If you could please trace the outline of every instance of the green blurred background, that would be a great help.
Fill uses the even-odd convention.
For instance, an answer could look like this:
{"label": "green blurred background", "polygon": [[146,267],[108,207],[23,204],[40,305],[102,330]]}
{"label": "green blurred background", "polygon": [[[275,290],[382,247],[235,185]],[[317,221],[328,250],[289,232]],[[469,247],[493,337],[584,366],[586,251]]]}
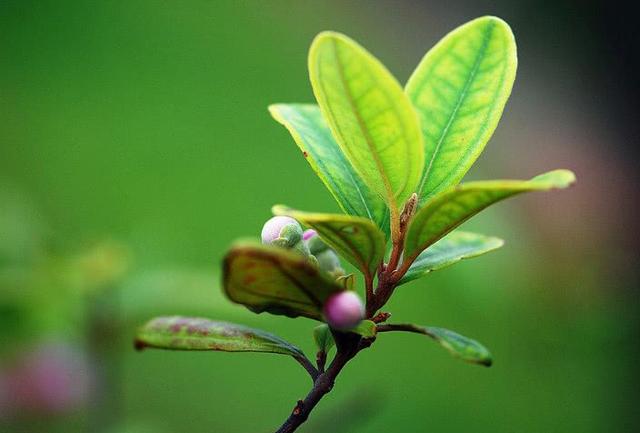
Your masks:
{"label": "green blurred background", "polygon": [[256,354],[134,352],[131,342],[135,328],[156,313],[194,314],[244,323],[276,332],[313,354],[312,321],[252,314],[227,302],[219,292],[219,264],[227,246],[237,237],[256,236],[275,202],[309,210],[334,211],[338,209],[283,128],[270,119],[265,107],[272,102],[312,102],[305,55],[313,35],[326,28],[345,32],[369,48],[404,82],[425,51],[452,28],[479,15],[496,14],[511,23],[519,46],[519,76],[499,129],[468,178],[525,178],[558,166],[575,170],[580,183],[570,190],[519,198],[485,212],[466,227],[508,240],[500,251],[446,269],[402,288],[388,307],[396,320],[447,327],[483,341],[497,360],[491,369],[462,364],[419,335],[385,335],[347,367],[332,393],[316,410],[303,432],[631,432],[637,423],[638,207],[636,162],[638,138],[637,40],[630,11],[597,2],[471,1],[326,2],[304,1],[0,1],[0,380],[0,432],[273,432],[308,389],[308,377],[295,363],[284,357]]}

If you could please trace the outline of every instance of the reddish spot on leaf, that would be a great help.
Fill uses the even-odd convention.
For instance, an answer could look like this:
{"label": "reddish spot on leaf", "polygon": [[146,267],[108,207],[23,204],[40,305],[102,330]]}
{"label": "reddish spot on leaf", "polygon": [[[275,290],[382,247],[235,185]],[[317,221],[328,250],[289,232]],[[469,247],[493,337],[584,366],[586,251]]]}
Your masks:
{"label": "reddish spot on leaf", "polygon": [[246,275],[243,279],[243,284],[245,285],[249,285],[255,282],[256,281],[256,277],[257,276],[249,274],[251,275]]}
{"label": "reddish spot on leaf", "polygon": [[308,156],[308,152],[307,151],[303,151],[303,155],[306,159]]}

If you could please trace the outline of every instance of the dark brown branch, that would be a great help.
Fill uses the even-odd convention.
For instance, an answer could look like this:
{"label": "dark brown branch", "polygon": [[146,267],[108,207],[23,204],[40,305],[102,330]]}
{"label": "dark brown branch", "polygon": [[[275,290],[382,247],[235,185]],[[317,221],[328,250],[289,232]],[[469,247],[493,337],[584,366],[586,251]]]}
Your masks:
{"label": "dark brown branch", "polygon": [[308,373],[311,377],[312,381],[316,382],[315,381],[319,375],[319,371],[313,365],[309,359],[306,356],[303,355],[299,356],[295,356],[293,357]]}
{"label": "dark brown branch", "polygon": [[327,352],[323,350],[319,350],[321,351],[318,351],[316,357],[316,361],[318,372],[319,374],[324,373],[325,369],[325,366],[327,358]]}
{"label": "dark brown branch", "polygon": [[407,324],[380,324],[376,326],[376,330],[378,333],[383,332],[390,332],[397,331],[417,333],[424,334],[424,330],[417,329],[415,325]]}
{"label": "dark brown branch", "polygon": [[333,361],[324,373],[319,374],[315,381],[313,387],[304,400],[299,400],[290,415],[276,433],[292,433],[308,419],[309,415],[318,403],[333,387],[337,376],[347,363],[363,348],[360,344],[360,336],[353,334],[334,333],[334,337],[338,351]]}

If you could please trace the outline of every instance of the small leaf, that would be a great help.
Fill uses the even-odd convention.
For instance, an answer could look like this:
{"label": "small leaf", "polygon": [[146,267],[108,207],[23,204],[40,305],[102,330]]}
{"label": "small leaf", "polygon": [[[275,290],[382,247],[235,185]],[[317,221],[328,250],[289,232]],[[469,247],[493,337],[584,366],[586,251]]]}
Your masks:
{"label": "small leaf", "polygon": [[345,213],[370,219],[387,234],[389,229],[389,213],[386,205],[379,195],[371,190],[364,182],[347,159],[333,137],[317,105],[309,104],[275,104],[268,107],[274,119],[287,128],[312,168],[320,178]]}
{"label": "small leaf", "polygon": [[382,196],[391,209],[392,219],[398,214],[398,207],[416,190],[424,165],[424,148],[417,115],[400,85],[380,62],[356,42],[341,34],[332,32],[322,32],[314,39],[309,54],[309,70],[312,87],[320,108],[344,154],[368,186]]}
{"label": "small leaf", "polygon": [[304,357],[301,350],[277,336],[264,331],[226,322],[212,321],[208,319],[176,316],[166,316],[153,319],[140,328],[136,335],[135,344],[138,349],[151,348],[174,350],[204,351],[247,352],[263,352],[290,355],[295,358]]}
{"label": "small leaf", "polygon": [[355,280],[355,275],[353,274],[349,274],[347,275],[343,275],[336,278],[336,282],[343,287],[344,290],[354,290]]}
{"label": "small leaf", "polygon": [[314,340],[317,346],[319,351],[324,351],[326,354],[335,344],[333,336],[329,327],[327,324],[321,324],[314,328],[313,332]]}
{"label": "small leaf", "polygon": [[468,232],[458,231],[454,231],[428,248],[420,254],[398,284],[402,284],[421,277],[433,271],[447,267],[463,259],[475,257],[502,247],[505,242],[501,239]]}
{"label": "small leaf", "polygon": [[383,259],[385,252],[385,235],[369,220],[364,218],[337,214],[308,213],[291,209],[284,206],[279,205],[272,208],[273,214],[289,216],[314,229],[326,244],[332,248],[348,261],[367,275],[373,275],[376,269]]}
{"label": "small leaf", "polygon": [[[325,323],[314,328],[314,339],[319,349],[327,353],[335,344],[335,342],[330,327]],[[362,320],[356,327],[347,331],[341,331],[344,332],[349,332],[357,334],[364,338],[372,338],[376,336],[377,332],[376,324],[370,320]]]}
{"label": "small leaf", "polygon": [[369,320],[362,320],[357,326],[349,331],[358,334],[364,338],[372,338],[376,336],[377,330],[376,325],[373,321]]}
{"label": "small leaf", "polygon": [[455,357],[460,359],[466,362],[483,365],[488,367],[492,365],[492,357],[488,349],[478,342],[447,329],[435,327],[425,327],[412,324],[391,324],[389,325],[378,325],[378,332],[389,331],[400,331],[418,333],[425,335],[435,340]]}
{"label": "small leaf", "polygon": [[476,19],[457,28],[446,36],[426,54],[410,78],[405,89],[420,117],[425,149],[425,169],[421,177],[418,195],[422,203],[439,192],[458,183],[481,153],[497,126],[511,91],[516,74],[517,58],[515,39],[507,23],[498,18],[489,16]]}
{"label": "small leaf", "polygon": [[442,192],[430,200],[416,213],[411,222],[407,233],[404,254],[406,260],[413,261],[424,250],[471,217],[492,204],[514,195],[529,191],[542,191],[557,188],[566,188],[575,181],[575,175],[569,170],[556,170],[538,176],[528,181],[516,180],[502,180],[469,182]]}
{"label": "small leaf", "polygon": [[223,270],[223,288],[228,297],[234,302],[242,304],[255,313],[267,312],[294,317],[302,316],[322,321],[322,308],[327,297],[344,289],[313,265],[301,254],[273,246],[263,245],[253,242],[242,242],[233,246],[224,259]]}

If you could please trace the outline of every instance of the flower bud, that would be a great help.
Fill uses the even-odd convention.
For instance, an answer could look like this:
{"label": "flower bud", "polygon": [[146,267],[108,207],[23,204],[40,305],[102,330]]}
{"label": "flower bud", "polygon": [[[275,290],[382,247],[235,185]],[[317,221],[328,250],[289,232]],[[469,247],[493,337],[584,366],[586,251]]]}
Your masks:
{"label": "flower bud", "polygon": [[308,229],[303,232],[303,240],[306,241],[307,241],[313,237],[317,236],[317,232],[313,229]]}
{"label": "flower bud", "polygon": [[337,254],[331,249],[326,249],[326,250],[315,255],[320,269],[332,275],[337,278],[345,273],[344,269],[342,268],[340,260]]}
{"label": "flower bud", "polygon": [[268,220],[264,225],[261,234],[262,242],[265,244],[272,244],[286,248],[294,247],[302,238],[302,229],[300,225],[295,219],[284,216],[275,216]]}
{"label": "flower bud", "polygon": [[310,251],[310,253],[317,256],[319,254],[325,251],[329,248],[322,240],[315,230],[310,229],[303,232],[303,239],[307,245]]}
{"label": "flower bud", "polygon": [[326,302],[323,309],[324,316],[330,326],[335,329],[342,330],[347,330],[356,326],[364,317],[365,311],[364,306],[358,295],[352,291],[344,291],[332,295]]}

